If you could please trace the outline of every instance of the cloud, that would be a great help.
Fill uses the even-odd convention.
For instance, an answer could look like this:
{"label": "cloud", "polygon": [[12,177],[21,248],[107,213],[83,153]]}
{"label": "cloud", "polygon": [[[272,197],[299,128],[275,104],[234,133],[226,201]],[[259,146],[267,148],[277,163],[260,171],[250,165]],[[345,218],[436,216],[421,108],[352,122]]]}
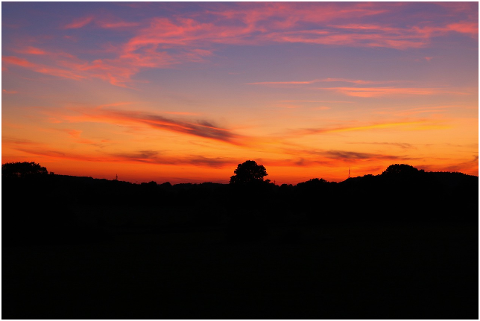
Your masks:
{"label": "cloud", "polygon": [[343,82],[352,83],[358,85],[378,84],[395,83],[399,81],[375,81],[356,79],[355,79],[335,78],[328,78],[320,80],[322,82]]}
{"label": "cloud", "polygon": [[102,28],[112,29],[113,28],[128,28],[135,27],[140,25],[140,23],[136,22],[114,21],[116,22],[102,21],[97,21],[97,24]]}
{"label": "cloud", "polygon": [[[450,160],[450,163],[444,164],[438,163],[440,164],[423,164],[417,167],[428,171],[442,171],[457,172],[461,172],[470,175],[478,176],[479,172],[478,165],[478,155],[473,155],[468,159],[464,159],[463,161],[455,160]],[[442,161],[446,161],[443,158]]]}
{"label": "cloud", "polygon": [[424,36],[418,36],[407,38],[403,36],[386,35],[379,33],[360,33],[356,32],[348,33],[343,32],[338,29],[336,30],[302,30],[296,31],[274,32],[268,34],[264,36],[264,41],[270,41],[284,43],[300,43],[321,45],[342,46],[365,47],[382,47],[398,49],[419,48],[426,46],[428,37]]}
{"label": "cloud", "polygon": [[80,18],[79,18],[64,26],[64,29],[76,29],[81,28],[88,24],[92,21],[94,17],[92,16],[88,16]]}
{"label": "cloud", "polygon": [[432,95],[442,93],[447,93],[462,94],[458,92],[451,92],[445,91],[441,89],[435,88],[406,88],[384,87],[361,87],[363,88],[355,87],[325,87],[316,89],[323,90],[328,90],[333,91],[349,96],[366,98],[379,97],[394,95]]}
{"label": "cloud", "polygon": [[382,145],[393,146],[398,147],[402,149],[408,149],[415,148],[412,144],[406,143],[385,142],[384,142],[350,142],[346,144],[351,144],[370,145]]}
{"label": "cloud", "polygon": [[25,54],[36,55],[44,55],[47,53],[43,50],[35,47],[29,46],[22,48],[19,50],[14,50],[17,52]]}
{"label": "cloud", "polygon": [[19,91],[11,90],[2,89],[2,93],[5,94],[17,94],[18,92]]}
{"label": "cloud", "polygon": [[403,121],[393,122],[377,123],[358,126],[347,126],[324,128],[312,128],[297,130],[292,131],[293,135],[296,136],[327,133],[345,132],[354,131],[360,131],[382,129],[386,129],[400,127],[412,127],[412,125],[414,129],[424,129],[428,128],[428,124],[426,120],[419,120],[415,121]]}
{"label": "cloud", "polygon": [[334,100],[336,101],[328,100],[282,100],[277,102],[282,103],[353,103],[353,101],[342,101]]}
{"label": "cloud", "polygon": [[337,150],[307,149],[295,148],[289,148],[282,151],[283,154],[295,156],[297,158],[292,160],[274,161],[275,166],[299,166],[308,167],[322,165],[320,166],[337,167],[342,163],[344,165],[351,165],[349,164],[372,162],[372,163],[384,161],[409,161],[415,159],[408,156],[387,154],[371,153],[353,151]]}
{"label": "cloud", "polygon": [[25,67],[32,67],[36,65],[32,63],[31,63],[25,59],[13,56],[3,56],[2,58],[2,62],[7,64],[11,64],[20,66]]}
{"label": "cloud", "polygon": [[62,78],[77,80],[92,78],[98,78],[120,87],[127,87],[125,83],[130,82],[130,77],[138,72],[139,68],[127,63],[124,63],[120,60],[103,59],[98,59],[90,63],[82,61],[78,61],[75,57],[67,57],[73,59],[67,60],[58,59],[57,65],[62,65],[63,68],[53,67],[41,64],[32,63],[25,59],[13,56],[2,56],[3,63],[16,65],[41,73]]}
{"label": "cloud", "polygon": [[83,115],[79,116],[67,117],[69,121],[82,121],[105,122],[116,124],[124,124],[128,125],[135,124],[141,124],[146,125],[152,128],[185,134],[198,137],[210,139],[239,146],[243,146],[250,140],[248,137],[236,134],[227,129],[219,127],[206,120],[198,120],[195,122],[168,118],[164,116],[134,111],[119,110],[103,108],[98,108],[92,109],[82,108],[77,110]]}
{"label": "cloud", "polygon": [[[130,153],[121,153],[111,154],[115,159],[119,158],[123,160],[138,162],[149,163],[160,163],[159,158],[156,156],[160,153],[158,151],[148,150],[143,150],[145,151],[141,151]],[[165,160],[161,163],[166,164],[173,164],[173,159],[169,160],[171,161],[165,161]]]}
{"label": "cloud", "polygon": [[187,156],[169,156],[159,151],[153,150],[141,150],[141,151],[118,153],[108,155],[105,157],[111,157],[111,161],[120,161],[137,162],[151,164],[174,165],[191,165],[205,167],[211,167],[216,168],[228,166],[233,166],[237,164],[233,159],[222,157],[207,157],[195,155]]}
{"label": "cloud", "polygon": [[431,107],[420,107],[403,110],[400,110],[393,113],[394,115],[403,116],[409,116],[424,113],[434,113],[445,112],[445,110],[452,107],[453,106],[435,106]]}
{"label": "cloud", "polygon": [[15,147],[12,149],[33,155],[47,157],[55,159],[94,162],[126,162],[159,165],[190,165],[202,167],[219,168],[228,166],[234,168],[238,163],[238,161],[230,158],[220,157],[206,157],[197,155],[187,156],[174,156],[162,155],[161,151],[145,150],[133,152],[116,153],[112,154],[105,153],[98,155],[75,154],[70,151],[65,152],[47,147],[39,148],[40,144],[35,144],[32,147],[24,146]]}
{"label": "cloud", "polygon": [[[269,86],[274,85],[308,85],[320,82],[341,82],[352,83],[358,85],[381,84],[394,83],[399,81],[373,81],[357,79],[333,78],[326,78],[324,79],[317,79],[306,81],[274,81],[256,82],[246,83],[252,85],[265,85]],[[325,88],[319,88],[322,89],[327,89]]]}
{"label": "cloud", "polygon": [[299,85],[316,83],[317,82],[321,80],[312,80],[310,81],[292,81],[274,82],[258,82],[248,83],[246,84],[255,85]]}
{"label": "cloud", "polygon": [[468,22],[462,22],[450,24],[446,26],[445,30],[450,31],[452,31],[460,33],[465,33],[470,35],[475,38],[478,34],[478,23],[476,22],[470,22],[466,21]]}
{"label": "cloud", "polygon": [[31,140],[25,139],[20,139],[8,136],[3,136],[2,139],[2,144],[7,145],[9,144],[26,146],[37,145],[39,144]]}
{"label": "cloud", "polygon": [[76,80],[84,79],[85,76],[80,75],[69,70],[53,67],[51,67],[39,64],[32,63],[25,59],[12,56],[3,56],[2,59],[3,63],[16,65],[32,70],[36,72],[58,77],[71,79]]}
{"label": "cloud", "polygon": [[[110,14],[96,13],[73,20],[64,26],[64,30],[81,28],[88,25],[93,28],[127,31],[130,38],[110,45],[108,56],[94,56],[98,53],[90,49],[91,59],[79,59],[71,55],[70,59],[52,59],[48,66],[44,65],[41,72],[72,79],[86,79],[97,78],[116,86],[129,87],[133,76],[146,68],[165,68],[188,62],[204,63],[221,47],[228,45],[247,45],[260,46],[276,43],[300,43],[316,45],[395,48],[399,50],[428,47],[434,37],[447,36],[452,33],[466,34],[475,38],[478,34],[478,18],[473,15],[465,15],[476,6],[468,5],[469,10],[459,9],[455,11],[446,8],[444,13],[431,12],[428,19],[409,18],[407,22],[397,18],[399,10],[411,10],[410,4],[402,3],[304,3],[287,2],[283,3],[225,3],[208,6],[202,11],[162,17],[147,18],[142,21],[125,21]],[[361,85],[382,83],[373,81],[353,80],[338,78],[329,78],[321,80],[254,82],[249,84],[256,85],[308,85],[321,81],[341,81]],[[399,87],[396,92],[382,88],[367,90],[350,90],[340,87],[336,89],[347,95],[358,97],[376,97],[389,94],[404,94]],[[22,53],[32,55],[46,55],[47,51],[34,47],[26,47]],[[371,23],[373,16],[381,18],[376,21],[386,21],[382,23]],[[428,94],[419,92],[413,93],[410,88],[410,94]],[[433,7],[441,6],[431,3]],[[17,60],[17,65],[23,63]]]}
{"label": "cloud", "polygon": [[325,157],[334,159],[338,160],[340,159],[345,161],[348,160],[397,160],[401,159],[403,160],[408,158],[392,155],[377,154],[347,151],[331,150],[322,153]]}

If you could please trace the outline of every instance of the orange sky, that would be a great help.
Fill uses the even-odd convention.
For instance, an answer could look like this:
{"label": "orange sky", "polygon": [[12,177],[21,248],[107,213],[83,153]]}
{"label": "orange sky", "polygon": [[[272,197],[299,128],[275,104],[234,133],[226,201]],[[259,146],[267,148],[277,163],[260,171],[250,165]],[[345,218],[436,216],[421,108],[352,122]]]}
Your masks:
{"label": "orange sky", "polygon": [[37,3],[4,2],[2,6],[2,162],[33,161],[58,174],[76,175],[139,182],[227,182],[238,164],[250,159],[264,165],[272,182],[294,184],[313,178],[341,181],[347,178],[349,167],[352,176],[381,173],[389,164],[404,163],[429,171],[459,171],[478,176],[478,6],[477,2],[433,3],[362,3],[290,3],[286,2],[248,3]]}

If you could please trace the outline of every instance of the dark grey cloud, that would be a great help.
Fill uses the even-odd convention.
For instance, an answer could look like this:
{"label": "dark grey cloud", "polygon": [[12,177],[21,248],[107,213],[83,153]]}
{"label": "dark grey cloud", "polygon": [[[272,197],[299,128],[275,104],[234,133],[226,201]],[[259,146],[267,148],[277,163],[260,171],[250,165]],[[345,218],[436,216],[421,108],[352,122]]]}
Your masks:
{"label": "dark grey cloud", "polygon": [[184,157],[175,157],[163,155],[163,153],[158,151],[148,150],[139,151],[128,153],[123,153],[111,154],[110,156],[126,160],[154,164],[164,164],[168,165],[172,164],[179,165],[185,164],[198,166],[213,167],[215,168],[227,166],[234,166],[235,162],[232,159],[220,157],[211,158],[197,155],[193,155]]}
{"label": "dark grey cloud", "polygon": [[351,142],[347,144],[351,144],[370,145],[385,145],[394,146],[404,149],[416,148],[411,144],[407,143],[383,142]]}
{"label": "dark grey cloud", "polygon": [[405,159],[405,157],[392,155],[379,154],[369,153],[353,152],[349,151],[329,150],[322,153],[324,157],[338,159],[353,160],[376,159],[390,159],[392,160]]}
{"label": "dark grey cloud", "polygon": [[194,122],[169,118],[164,116],[130,111],[104,111],[104,116],[111,118],[125,120],[138,123],[142,123],[154,128],[192,135],[194,136],[212,139],[236,145],[244,145],[247,137],[233,133],[228,129],[217,126],[211,122],[206,120],[198,120]]}

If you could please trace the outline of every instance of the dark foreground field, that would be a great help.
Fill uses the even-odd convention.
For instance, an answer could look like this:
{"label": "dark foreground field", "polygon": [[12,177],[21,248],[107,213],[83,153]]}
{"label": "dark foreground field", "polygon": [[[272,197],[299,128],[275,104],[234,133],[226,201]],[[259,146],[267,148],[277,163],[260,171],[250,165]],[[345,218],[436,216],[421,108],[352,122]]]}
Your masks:
{"label": "dark foreground field", "polygon": [[3,291],[2,318],[50,318],[97,318],[223,318],[383,318],[455,318],[478,319],[478,269],[477,226],[423,226],[318,227],[299,227],[295,230],[270,228],[264,241],[228,243],[222,229],[212,229],[166,232],[123,233],[113,230],[104,241],[80,244],[48,245],[22,245],[3,248]]}

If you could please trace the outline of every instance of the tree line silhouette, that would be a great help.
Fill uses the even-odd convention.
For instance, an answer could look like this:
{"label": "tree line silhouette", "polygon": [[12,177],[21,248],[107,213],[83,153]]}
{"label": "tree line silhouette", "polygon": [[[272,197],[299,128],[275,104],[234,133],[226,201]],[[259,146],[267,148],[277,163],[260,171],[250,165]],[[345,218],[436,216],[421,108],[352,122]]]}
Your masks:
{"label": "tree line silhouette", "polygon": [[157,231],[187,228],[202,228],[211,227],[224,228],[228,239],[260,239],[270,226],[314,225],[331,224],[341,225],[360,224],[474,224],[478,223],[478,177],[455,172],[426,172],[405,164],[390,165],[382,174],[350,178],[338,183],[316,178],[295,185],[283,184],[279,186],[264,178],[268,175],[265,167],[250,160],[238,165],[228,184],[208,183],[195,184],[189,183],[174,184],[153,182],[136,184],[121,181],[62,175],[47,172],[46,168],[32,162],[2,164],[2,206],[3,240],[6,245],[37,242],[57,242],[96,241],[101,240],[110,228],[142,228]]}

